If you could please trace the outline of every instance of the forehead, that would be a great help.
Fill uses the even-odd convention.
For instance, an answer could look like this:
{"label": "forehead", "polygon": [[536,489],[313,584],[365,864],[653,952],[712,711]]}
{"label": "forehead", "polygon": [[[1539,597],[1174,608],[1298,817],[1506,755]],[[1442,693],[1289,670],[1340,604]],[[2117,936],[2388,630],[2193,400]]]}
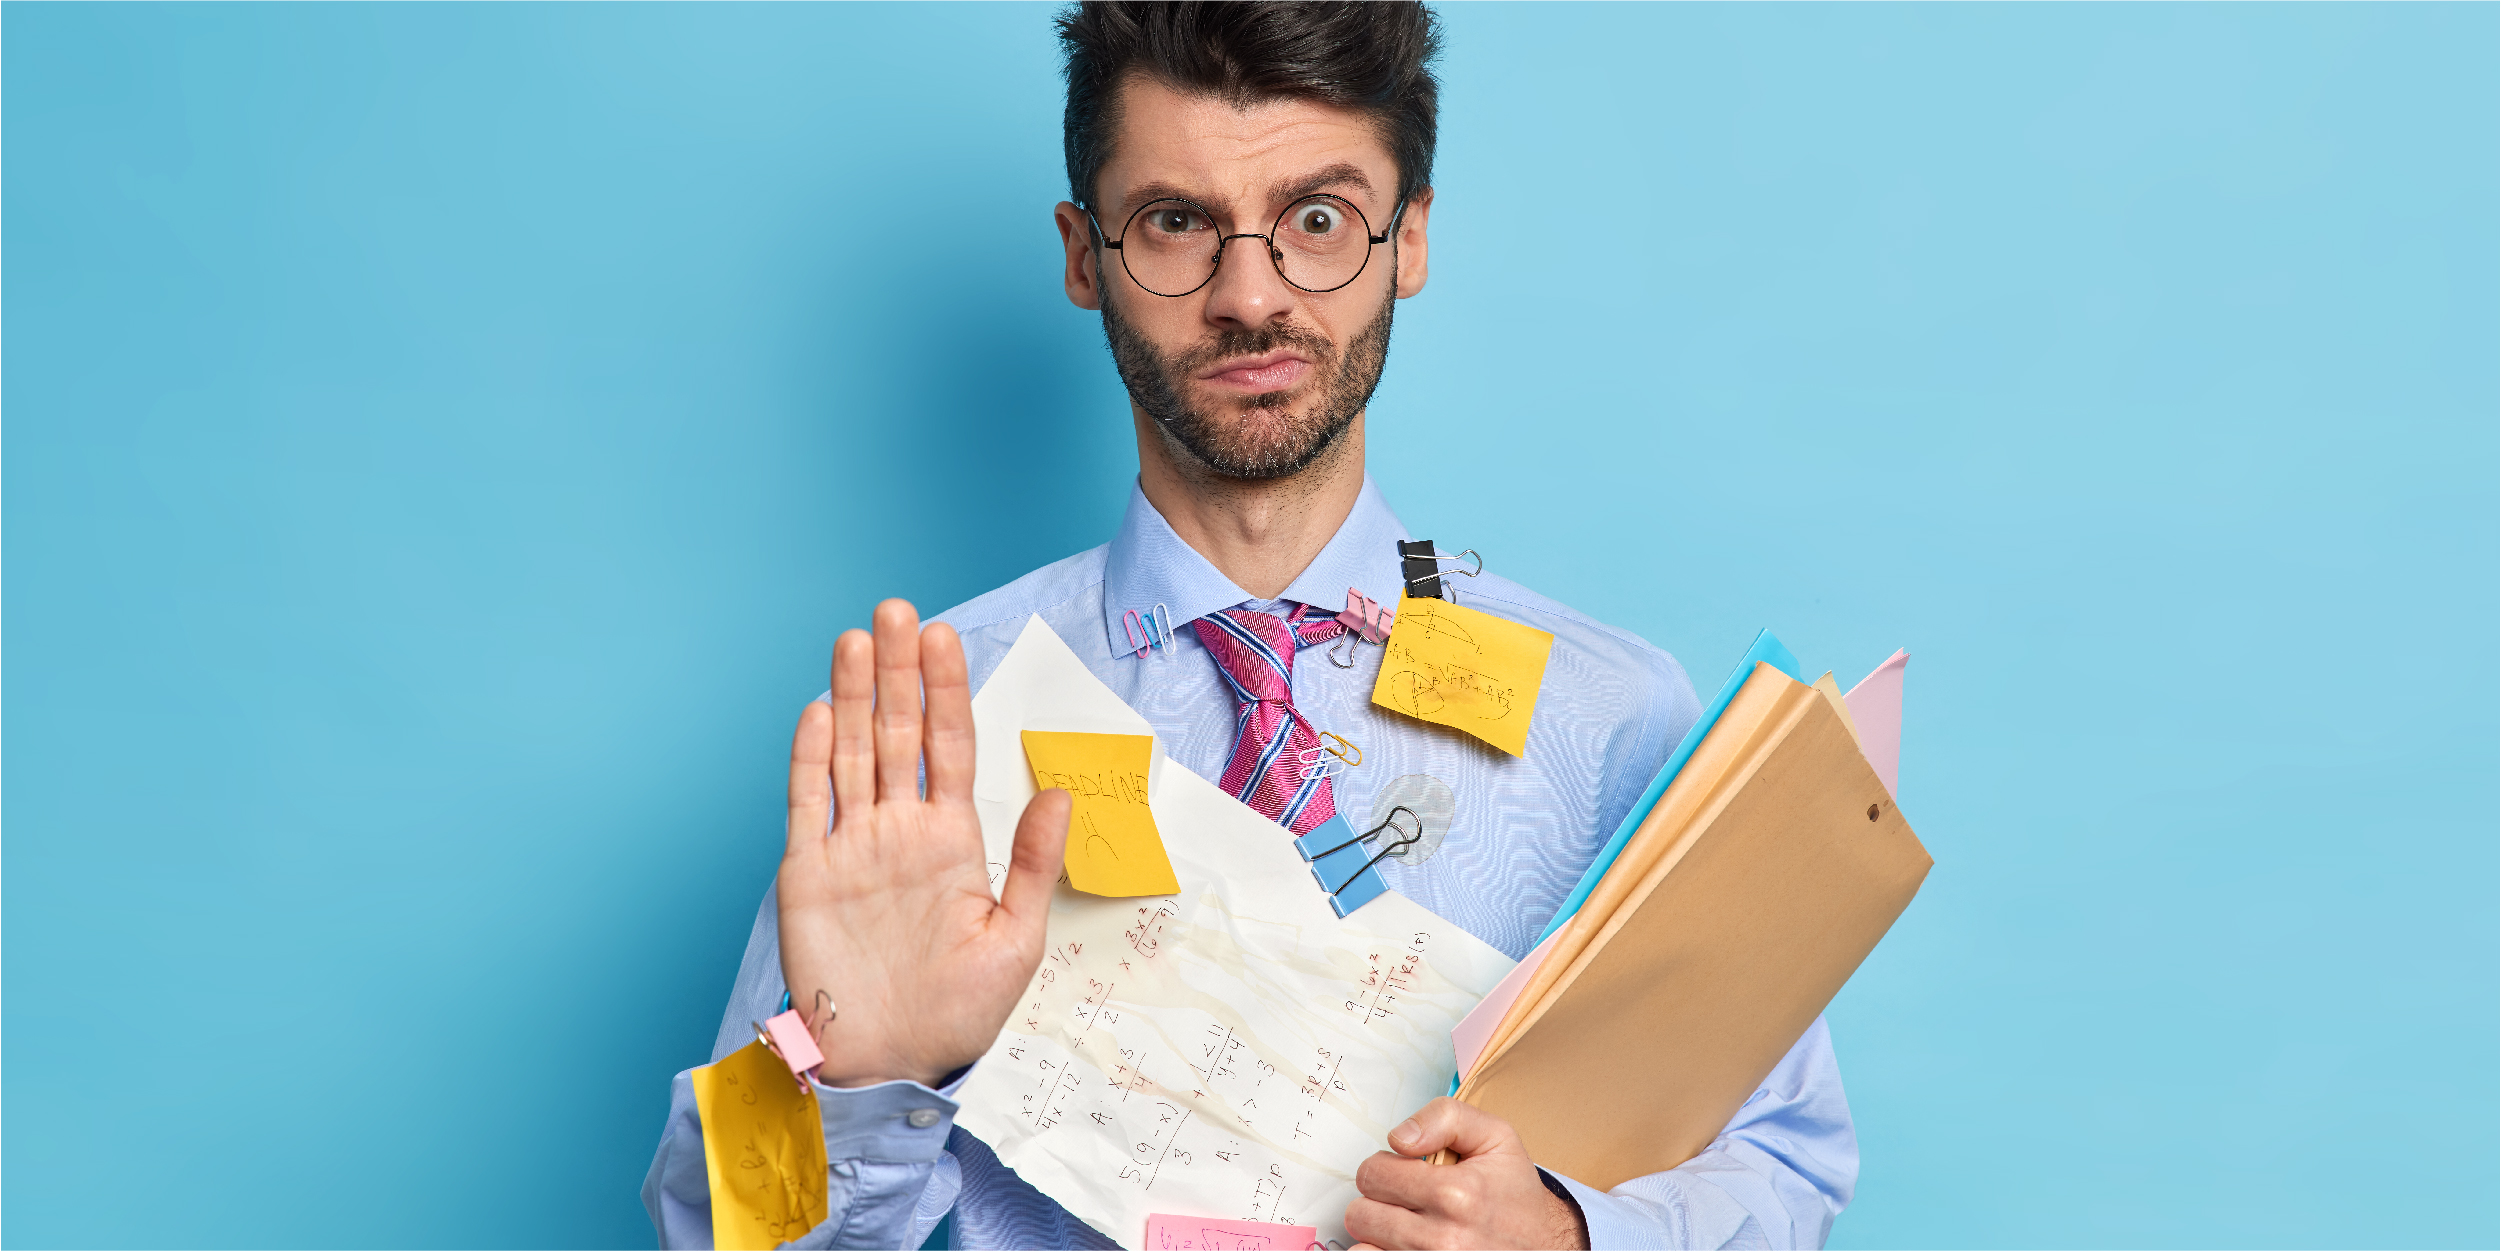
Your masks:
{"label": "forehead", "polygon": [[1273,100],[1239,108],[1221,98],[1183,93],[1152,79],[1133,77],[1123,84],[1111,155],[1098,177],[1097,190],[1107,207],[1127,209],[1161,194],[1184,194],[1219,208],[1264,208],[1330,167],[1353,167],[1367,186],[1348,187],[1342,180],[1325,188],[1354,200],[1367,210],[1388,205],[1396,195],[1395,163],[1374,122],[1362,113],[1305,100]]}

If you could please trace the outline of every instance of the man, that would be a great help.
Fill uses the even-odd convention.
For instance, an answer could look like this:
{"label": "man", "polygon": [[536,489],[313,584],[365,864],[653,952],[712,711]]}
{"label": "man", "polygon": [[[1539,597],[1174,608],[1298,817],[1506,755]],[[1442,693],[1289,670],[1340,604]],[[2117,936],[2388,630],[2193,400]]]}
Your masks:
{"label": "man", "polygon": [[[836,643],[830,699],[806,709],[794,740],[787,857],[758,917],[714,1055],[742,1046],[788,991],[821,1032],[820,1101],[830,1162],[830,1218],[794,1246],[917,1246],[948,1212],[956,1247],[1111,1246],[952,1125],[953,1094],[1035,972],[1067,820],[1067,796],[1046,791],[1025,811],[1002,892],[994,903],[971,799],[971,695],[1037,613],[1156,731],[1161,749],[1298,835],[1341,810],[1355,820],[1396,800],[1425,817],[1426,837],[1380,865],[1389,885],[1514,957],[1521,956],[1699,710],[1685,674],[1667,654],[1489,574],[1461,580],[1466,604],[1556,636],[1522,759],[1369,704],[1379,649],[1358,647],[1351,669],[1319,658],[1349,590],[1395,605],[1403,529],[1364,474],[1365,409],[1384,365],[1395,302],[1425,287],[1436,103],[1434,18],[1416,4],[1084,4],[1059,19],[1069,78],[1064,139],[1073,199],[1055,207],[1070,301],[1097,311],[1132,404],[1141,470],[1114,540],[948,611],[925,631],[900,600]],[[1378,1246],[1820,1245],[1856,1180],[1856,1143],[1824,1026],[1818,1020],[1704,1155],[1605,1193],[1537,1168],[1506,1123],[1446,1098],[1426,1106],[1361,1167],[1347,1230]],[[678,1075],[669,1125],[643,1192],[666,1246],[709,1246],[708,1197],[691,1085]],[[1331,778],[1314,771],[1315,727],[1359,742],[1364,765]],[[1171,620],[1171,647],[1140,658],[1134,620]],[[1589,1073],[1592,1100],[1624,1074]],[[1447,1167],[1422,1159],[1447,1146],[1463,1158]]]}

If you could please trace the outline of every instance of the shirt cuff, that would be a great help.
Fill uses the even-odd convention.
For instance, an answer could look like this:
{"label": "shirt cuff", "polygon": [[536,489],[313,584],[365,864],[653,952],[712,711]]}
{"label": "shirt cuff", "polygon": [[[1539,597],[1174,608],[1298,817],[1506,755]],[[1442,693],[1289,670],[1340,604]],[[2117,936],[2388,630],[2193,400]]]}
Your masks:
{"label": "shirt cuff", "polygon": [[943,1093],[910,1080],[897,1080],[859,1088],[835,1088],[812,1082],[819,1106],[828,1161],[865,1160],[908,1163],[931,1162],[941,1157],[959,1104],[952,1098],[969,1073],[969,1069],[948,1081]]}
{"label": "shirt cuff", "polygon": [[1551,1189],[1560,1188],[1578,1206],[1587,1232],[1588,1246],[1594,1251],[1617,1251],[1621,1249],[1662,1248],[1668,1245],[1659,1224],[1626,1210],[1629,1205],[1611,1195],[1541,1167],[1540,1171]]}

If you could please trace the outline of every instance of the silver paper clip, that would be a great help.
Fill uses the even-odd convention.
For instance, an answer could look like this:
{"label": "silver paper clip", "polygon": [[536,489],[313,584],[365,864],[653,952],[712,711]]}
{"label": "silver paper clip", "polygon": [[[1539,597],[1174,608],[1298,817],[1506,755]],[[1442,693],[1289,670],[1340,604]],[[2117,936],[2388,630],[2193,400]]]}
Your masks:
{"label": "silver paper clip", "polygon": [[1453,562],[1465,559],[1474,561],[1473,567],[1466,570],[1455,570],[1407,579],[1406,584],[1409,589],[1429,582],[1438,584],[1436,588],[1444,591],[1444,598],[1453,603],[1457,602],[1456,588],[1448,580],[1453,576],[1477,577],[1483,572],[1483,558],[1473,549],[1465,549],[1459,555],[1421,555],[1405,558],[1411,560],[1431,562]]}

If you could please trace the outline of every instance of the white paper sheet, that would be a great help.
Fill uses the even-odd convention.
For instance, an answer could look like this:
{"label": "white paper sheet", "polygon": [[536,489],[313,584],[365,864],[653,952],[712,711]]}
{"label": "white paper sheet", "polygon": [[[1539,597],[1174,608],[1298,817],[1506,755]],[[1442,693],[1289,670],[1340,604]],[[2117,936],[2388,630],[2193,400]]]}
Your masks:
{"label": "white paper sheet", "polygon": [[[1455,1070],[1449,1031],[1513,965],[1500,952],[1392,891],[1340,921],[1282,829],[1157,751],[1150,766],[1149,801],[1182,889],[1175,897],[1111,900],[1057,888],[1043,965],[1000,1036],[960,1092],[959,1124],[984,1140],[1023,1178],[1124,1247],[1140,1246],[1150,1212],[1312,1225],[1329,1244],[1344,1247],[1343,1210],[1356,1193],[1352,1174],[1402,1118],[1447,1089]],[[975,792],[996,891],[1022,808],[1035,790],[1018,741],[1021,729],[1152,733],[1037,616],[973,702],[979,743]]]}

